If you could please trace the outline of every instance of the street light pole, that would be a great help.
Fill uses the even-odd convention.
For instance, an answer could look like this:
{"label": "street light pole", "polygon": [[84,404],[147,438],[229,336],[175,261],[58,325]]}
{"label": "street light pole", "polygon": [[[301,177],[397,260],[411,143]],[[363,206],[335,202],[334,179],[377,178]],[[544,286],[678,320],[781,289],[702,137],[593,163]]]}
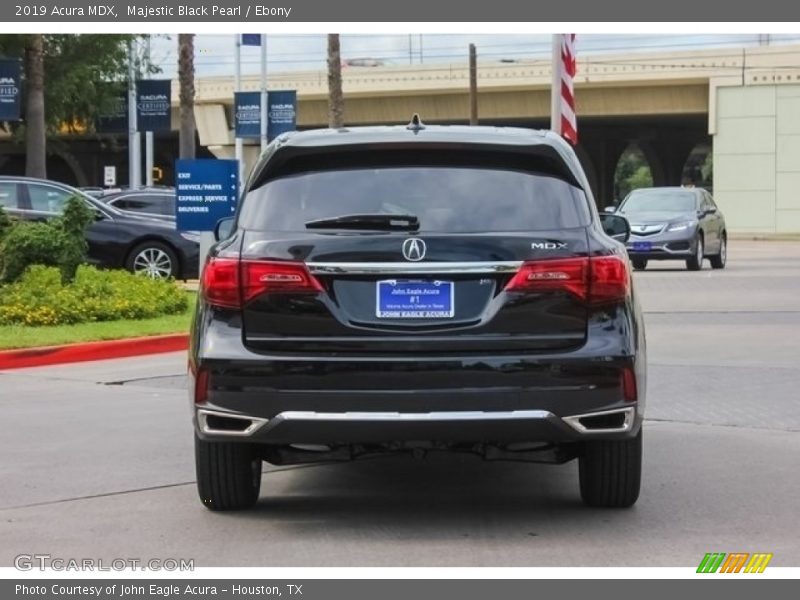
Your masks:
{"label": "street light pole", "polygon": [[128,87],[128,135],[129,157],[129,186],[132,190],[140,187],[140,172],[141,168],[140,161],[140,138],[137,125],[137,110],[136,77],[135,59],[136,43],[134,38],[129,41],[128,52],[128,74],[129,78]]}

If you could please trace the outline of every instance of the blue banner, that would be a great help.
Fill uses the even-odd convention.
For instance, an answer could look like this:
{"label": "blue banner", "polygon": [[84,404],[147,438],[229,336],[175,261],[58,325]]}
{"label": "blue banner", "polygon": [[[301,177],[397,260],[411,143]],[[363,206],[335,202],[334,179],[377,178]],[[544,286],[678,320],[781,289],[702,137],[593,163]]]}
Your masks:
{"label": "blue banner", "polygon": [[19,60],[13,59],[8,60],[0,60],[0,122],[5,121],[19,121],[21,118],[21,83],[20,79],[21,71],[21,65]]}
{"label": "blue banner", "polygon": [[212,159],[176,160],[176,226],[178,231],[213,231],[218,220],[234,215],[238,193],[238,162],[234,160]]}
{"label": "blue banner", "polygon": [[137,85],[137,131],[167,132],[171,131],[171,80],[138,80]]}
{"label": "blue banner", "polygon": [[121,86],[116,92],[114,101],[108,112],[98,117],[97,122],[97,129],[98,133],[115,134],[128,133],[128,94]]}
{"label": "blue banner", "polygon": [[260,46],[261,44],[261,34],[241,34],[241,45]]}
{"label": "blue banner", "polygon": [[234,104],[235,136],[239,138],[260,138],[261,110],[261,92],[235,92],[234,97]]}
{"label": "blue banner", "polygon": [[281,91],[269,91],[268,96],[268,140],[271,141],[276,137],[283,133],[296,130],[296,122],[297,94],[295,90],[283,90]]}

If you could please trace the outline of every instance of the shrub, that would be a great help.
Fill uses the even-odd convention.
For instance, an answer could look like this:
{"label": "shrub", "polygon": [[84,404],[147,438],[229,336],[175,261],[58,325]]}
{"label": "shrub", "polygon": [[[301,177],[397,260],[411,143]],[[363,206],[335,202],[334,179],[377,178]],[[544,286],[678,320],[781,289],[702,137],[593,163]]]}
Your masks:
{"label": "shrub", "polygon": [[141,319],[186,312],[188,305],[187,294],[172,282],[137,276],[123,270],[100,270],[94,267],[82,265],[78,267],[74,281],[64,285],[59,268],[35,265],[26,270],[19,281],[0,287],[0,325],[17,324],[34,326],[68,324],[125,319]]}
{"label": "shrub", "polygon": [[23,222],[14,224],[1,239],[0,244],[0,282],[15,282],[30,265],[49,265],[59,267],[62,283],[68,283],[74,279],[77,267],[84,261],[88,247],[85,237],[85,230],[94,218],[94,213],[81,198],[71,197],[67,202],[63,214],[57,218],[41,223],[33,223]]}

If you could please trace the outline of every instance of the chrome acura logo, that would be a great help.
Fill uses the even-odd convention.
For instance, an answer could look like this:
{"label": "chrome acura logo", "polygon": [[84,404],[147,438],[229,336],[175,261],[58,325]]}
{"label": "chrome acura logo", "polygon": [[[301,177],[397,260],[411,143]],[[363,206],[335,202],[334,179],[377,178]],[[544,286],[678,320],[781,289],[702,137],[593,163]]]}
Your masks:
{"label": "chrome acura logo", "polygon": [[423,259],[426,253],[426,244],[422,239],[416,238],[408,238],[403,242],[402,249],[403,256],[410,261],[419,261]]}

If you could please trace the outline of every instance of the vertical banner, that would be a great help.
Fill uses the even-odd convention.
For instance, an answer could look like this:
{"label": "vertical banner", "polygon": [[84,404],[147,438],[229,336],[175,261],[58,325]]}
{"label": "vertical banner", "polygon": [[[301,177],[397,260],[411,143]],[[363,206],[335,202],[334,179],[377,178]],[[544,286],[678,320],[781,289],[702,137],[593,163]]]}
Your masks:
{"label": "vertical banner", "polygon": [[171,80],[138,80],[137,85],[137,121],[138,131],[167,132],[171,131]]}
{"label": "vertical banner", "polygon": [[281,91],[269,91],[268,96],[268,140],[271,141],[276,137],[283,133],[296,130],[296,118],[297,94],[295,90],[283,90]]}
{"label": "vertical banner", "polygon": [[260,46],[261,44],[261,34],[241,34],[241,45]]}
{"label": "vertical banner", "polygon": [[128,95],[125,89],[120,88],[116,91],[113,103],[108,112],[98,117],[97,122],[97,129],[98,133],[113,134],[124,134],[128,132]]}
{"label": "vertical banner", "polygon": [[235,137],[240,138],[260,138],[261,109],[260,106],[261,92],[235,92],[234,97],[234,107]]}
{"label": "vertical banner", "polygon": [[0,60],[0,121],[17,121],[21,120],[21,83],[20,79],[21,71],[21,65],[19,60],[16,59]]}

